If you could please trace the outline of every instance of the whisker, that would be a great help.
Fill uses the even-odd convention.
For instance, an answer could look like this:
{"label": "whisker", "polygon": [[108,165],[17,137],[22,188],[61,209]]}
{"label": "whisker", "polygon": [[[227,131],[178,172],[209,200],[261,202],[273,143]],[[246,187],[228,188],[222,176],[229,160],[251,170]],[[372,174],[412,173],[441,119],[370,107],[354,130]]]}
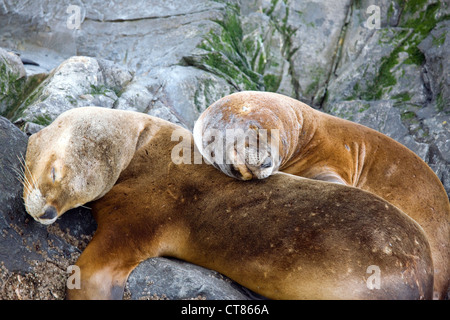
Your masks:
{"label": "whisker", "polygon": [[30,182],[26,175],[24,168],[24,164],[22,160],[19,156],[20,155],[16,155],[16,156],[20,163],[21,164],[19,168],[14,167],[16,166],[10,165],[9,167],[13,170],[16,175],[15,178],[19,181],[26,191],[31,192],[32,188],[33,190],[33,186]]}
{"label": "whisker", "polygon": [[15,172],[17,176],[16,177],[23,185],[27,184],[28,186],[32,186],[31,185],[26,176],[23,170],[17,169],[16,167],[12,166],[9,167]]}
{"label": "whisker", "polygon": [[26,179],[26,171],[30,177],[32,183],[29,184],[33,187],[37,185],[36,179],[35,178],[31,172],[31,171],[27,165],[25,159],[24,160],[22,153],[21,156],[21,160],[19,157],[19,160],[22,164],[24,168],[24,176]]}
{"label": "whisker", "polygon": [[13,166],[10,166],[10,167],[14,172],[16,174],[15,177],[24,187],[27,182],[25,177],[21,171]]}
{"label": "whisker", "polygon": [[80,207],[85,208],[91,210],[93,210],[91,208],[83,205],[81,205],[77,207]]}

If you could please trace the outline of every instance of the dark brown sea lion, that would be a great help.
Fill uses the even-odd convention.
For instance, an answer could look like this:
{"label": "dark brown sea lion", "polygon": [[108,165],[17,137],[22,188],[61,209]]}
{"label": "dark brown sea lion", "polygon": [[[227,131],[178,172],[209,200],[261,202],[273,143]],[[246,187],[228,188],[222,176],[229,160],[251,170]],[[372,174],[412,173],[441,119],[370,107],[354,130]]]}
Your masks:
{"label": "dark brown sea lion", "polygon": [[[450,278],[450,206],[448,197],[442,184],[436,175],[422,159],[405,147],[389,137],[367,127],[320,112],[297,100],[275,93],[250,91],[231,94],[215,102],[201,114],[194,128],[195,141],[203,156],[227,175],[243,180],[255,178],[264,178],[280,170],[284,172],[304,177],[344,184],[372,192],[399,208],[420,224],[424,230],[430,243],[434,263],[435,283],[435,297],[442,298],[446,296]],[[263,130],[273,131],[277,133],[275,140],[270,143],[259,145],[254,144],[238,151],[233,140],[226,141],[221,157],[212,157],[210,152],[218,154],[217,144],[211,144],[209,131],[215,130],[225,136],[225,131],[231,129],[257,133]],[[259,153],[263,156],[251,164],[252,155]],[[241,163],[231,163],[234,158],[242,159]],[[271,148],[272,142],[276,142],[277,148]]]}

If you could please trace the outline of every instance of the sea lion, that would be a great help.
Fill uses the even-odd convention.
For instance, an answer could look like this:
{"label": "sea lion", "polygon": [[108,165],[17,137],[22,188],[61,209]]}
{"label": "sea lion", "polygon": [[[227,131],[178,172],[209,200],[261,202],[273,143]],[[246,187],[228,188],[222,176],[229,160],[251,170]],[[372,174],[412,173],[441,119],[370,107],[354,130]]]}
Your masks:
{"label": "sea lion", "polygon": [[[449,226],[450,208],[448,197],[442,184],[436,175],[420,157],[399,143],[385,135],[367,127],[320,112],[297,100],[280,94],[248,91],[236,93],[226,96],[215,102],[202,113],[194,127],[194,139],[202,155],[221,171],[232,177],[243,180],[255,178],[264,178],[280,170],[294,175],[353,186],[374,193],[399,208],[420,224],[426,233],[431,247],[435,271],[435,294],[438,299],[446,296],[450,277],[450,230]],[[211,153],[217,152],[217,144],[212,144],[207,130],[214,130],[225,135],[225,130],[239,129],[246,132],[258,132],[262,130],[276,131],[276,141],[269,141],[259,146],[255,144],[239,150],[233,140],[225,141],[223,156],[214,158]],[[247,156],[258,153],[262,154],[256,163],[250,163]],[[277,142],[278,149],[274,151],[270,142]],[[232,164],[235,158],[241,159],[243,163]]]}
{"label": "sea lion", "polygon": [[[243,182],[226,176],[207,164],[184,163],[173,158],[174,150],[182,142],[193,148],[193,140],[190,132],[174,124],[148,115],[126,111],[87,107],[71,110],[61,115],[50,125],[30,138],[26,156],[27,178],[42,196],[39,215],[34,210],[34,217],[39,219],[52,206],[58,216],[69,207],[96,199],[105,192],[104,196],[90,203],[98,228],[93,238],[76,263],[80,270],[80,289],[67,289],[67,299],[121,299],[128,274],[144,259],[159,256],[171,256],[218,271],[259,294],[272,299],[428,299],[432,297],[433,269],[429,244],[420,226],[401,211],[377,196],[356,188],[279,173],[266,180]],[[369,286],[372,276],[378,276],[380,290]],[[99,182],[93,181],[89,174],[97,175]],[[26,204],[30,193],[24,193]]]}

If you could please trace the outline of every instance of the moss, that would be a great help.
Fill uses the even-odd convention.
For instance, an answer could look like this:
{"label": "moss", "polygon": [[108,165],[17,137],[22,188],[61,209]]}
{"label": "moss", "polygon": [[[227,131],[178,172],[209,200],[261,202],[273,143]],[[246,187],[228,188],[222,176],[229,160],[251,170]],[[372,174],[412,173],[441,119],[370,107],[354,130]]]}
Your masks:
{"label": "moss", "polygon": [[21,107],[27,107],[37,100],[37,98],[42,96],[43,88],[44,90],[44,85],[42,84],[38,86],[33,90],[30,93],[23,103]]}
{"label": "moss", "polygon": [[363,104],[363,106],[357,111],[360,113],[361,113],[369,109],[370,108],[370,104],[366,103],[367,104]]}
{"label": "moss", "polygon": [[75,106],[77,105],[77,101],[74,97],[70,95],[66,95],[65,97],[71,104]]}
{"label": "moss", "polygon": [[271,0],[271,3],[269,8],[265,8],[263,9],[263,13],[264,13],[269,16],[271,16],[273,13],[275,9],[277,4],[278,4],[279,0]]}
{"label": "moss", "polygon": [[436,100],[436,108],[438,112],[440,112],[444,110],[445,104],[446,104],[444,100],[445,100],[443,96],[442,92],[440,92],[437,97]]}
{"label": "moss", "polygon": [[106,86],[102,85],[96,86],[91,84],[90,86],[91,90],[89,93],[93,95],[104,95],[109,91],[110,91]]}
{"label": "moss", "polygon": [[[403,47],[404,51],[408,52],[409,58],[404,62],[407,63],[421,65],[424,63],[425,59],[424,55],[417,47],[436,25],[440,21],[446,17],[436,19],[436,14],[440,7],[440,3],[430,4],[425,10],[419,12],[417,17],[415,15],[401,25],[404,27],[413,29],[413,32],[406,42]],[[413,13],[418,8],[424,9],[424,4],[428,1],[408,1],[405,10]]]}
{"label": "moss", "polygon": [[398,100],[402,102],[406,102],[411,100],[411,97],[409,93],[407,92],[403,92],[405,93],[401,93],[394,96],[391,98]]}
{"label": "moss", "polygon": [[51,117],[47,115],[39,115],[32,121],[35,123],[44,126],[48,126],[52,121]]}
{"label": "moss", "polygon": [[265,74],[263,78],[266,91],[275,92],[278,88],[280,84],[281,80],[281,77],[273,74]]}
{"label": "moss", "polygon": [[43,101],[48,97],[43,95],[44,83],[46,78],[49,77],[46,75],[34,75],[36,76],[28,77],[26,85],[23,91],[21,98],[18,99],[17,103],[14,108],[10,110],[10,111],[6,116],[13,121],[17,120],[23,114],[24,110],[33,103],[39,98]]}
{"label": "moss", "polygon": [[424,8],[425,4],[429,1],[425,0],[406,0],[408,1],[403,1],[404,11],[411,13],[414,13]]}
{"label": "moss", "polygon": [[239,17],[239,13],[236,8],[232,7],[227,9],[226,14],[223,21],[217,20],[215,22],[222,27],[219,34],[211,31],[199,47],[208,52],[200,57],[184,59],[189,63],[214,73],[224,78],[235,86],[242,85],[245,90],[255,90],[263,88],[262,75],[257,71],[261,71],[265,62],[265,57],[258,54],[262,51],[261,41],[256,43],[250,39],[244,42],[242,26]]}
{"label": "moss", "polygon": [[414,119],[416,116],[414,112],[410,111],[407,111],[401,114],[401,118],[403,121],[410,120]]}
{"label": "moss", "polygon": [[[250,35],[244,36],[239,5],[228,2],[230,1],[214,0],[226,4],[224,19],[214,21],[220,28],[210,31],[198,47],[206,52],[189,56],[183,58],[183,63],[211,72],[223,78],[238,90],[258,90],[277,91],[283,76],[276,71],[281,64],[278,51],[275,55],[271,50],[280,50],[283,59],[289,60],[295,51],[291,50],[291,42],[290,37],[296,30],[288,25],[289,6],[285,6],[285,15],[281,18],[273,13],[279,8],[280,0],[271,0],[268,6],[261,11],[269,17],[271,28],[262,32],[255,30]],[[280,33],[282,37],[282,48],[275,48],[266,44],[266,38],[272,36],[264,32]],[[288,0],[282,0],[286,5]]]}
{"label": "moss", "polygon": [[435,46],[440,46],[444,44],[446,38],[447,32],[445,29],[440,36],[436,37],[433,36],[432,44]]}
{"label": "moss", "polygon": [[10,112],[19,104],[22,99],[23,93],[26,87],[26,77],[20,77],[19,73],[11,72],[13,71],[7,67],[8,63],[6,59],[3,58],[0,62],[0,102],[5,106],[5,110],[0,114],[7,117]]}
{"label": "moss", "polygon": [[394,2],[391,2],[388,9],[387,14],[387,19],[388,23],[389,23],[394,13],[395,8],[394,7]]}
{"label": "moss", "polygon": [[378,80],[377,78],[378,85],[382,87],[386,87],[391,86],[396,84],[396,78],[392,75],[391,71],[393,67],[395,67],[398,63],[398,51],[394,50],[395,52],[388,57],[386,57],[382,58],[381,63],[378,74]]}

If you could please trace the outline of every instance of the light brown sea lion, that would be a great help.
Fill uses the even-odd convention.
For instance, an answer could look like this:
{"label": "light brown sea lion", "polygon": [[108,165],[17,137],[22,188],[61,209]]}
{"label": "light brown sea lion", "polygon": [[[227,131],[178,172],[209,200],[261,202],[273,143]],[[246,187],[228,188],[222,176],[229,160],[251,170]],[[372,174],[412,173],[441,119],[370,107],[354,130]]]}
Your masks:
{"label": "light brown sea lion", "polygon": [[[41,196],[39,214],[33,211],[36,219],[51,207],[60,215],[69,207],[95,199],[106,192],[104,196],[90,204],[99,228],[77,262],[81,277],[81,289],[68,289],[68,299],[102,299],[121,298],[127,277],[134,267],[147,258],[159,256],[171,256],[218,271],[261,295],[274,299],[428,299],[432,297],[433,270],[428,242],[420,226],[405,214],[375,195],[356,188],[278,173],[269,179],[245,182],[230,178],[207,164],[174,164],[173,151],[180,143],[172,137],[175,131],[189,148],[193,148],[191,132],[169,122],[139,113],[91,107],[74,109],[61,115],[49,126],[30,138],[26,157],[27,179],[31,182],[30,189],[38,189]],[[370,288],[372,269],[379,271],[380,289]],[[99,182],[85,176],[95,172]],[[26,204],[31,193],[25,192]],[[84,181],[85,187],[76,186]]]}
{"label": "light brown sea lion", "polygon": [[[442,298],[446,296],[450,277],[450,230],[449,226],[450,208],[448,197],[439,179],[426,163],[410,150],[389,137],[367,127],[320,112],[299,101],[283,95],[266,92],[254,92],[250,91],[231,94],[215,102],[201,114],[194,128],[194,138],[197,146],[203,155],[221,171],[232,177],[243,180],[255,178],[264,178],[278,170],[303,177],[339,183],[360,188],[376,194],[399,208],[420,224],[426,233],[431,247],[435,271],[435,297]],[[246,132],[277,129],[278,150],[271,149],[271,143],[247,147],[244,151],[251,155],[259,152],[263,155],[257,163],[249,163],[248,157],[235,147],[235,141],[229,140],[224,148],[223,158],[215,159],[211,157],[211,153],[216,151],[218,145],[207,148],[212,141],[206,131],[213,130],[223,133],[232,129],[240,129]],[[238,164],[226,163],[227,158],[235,159],[237,153],[244,163]]]}

